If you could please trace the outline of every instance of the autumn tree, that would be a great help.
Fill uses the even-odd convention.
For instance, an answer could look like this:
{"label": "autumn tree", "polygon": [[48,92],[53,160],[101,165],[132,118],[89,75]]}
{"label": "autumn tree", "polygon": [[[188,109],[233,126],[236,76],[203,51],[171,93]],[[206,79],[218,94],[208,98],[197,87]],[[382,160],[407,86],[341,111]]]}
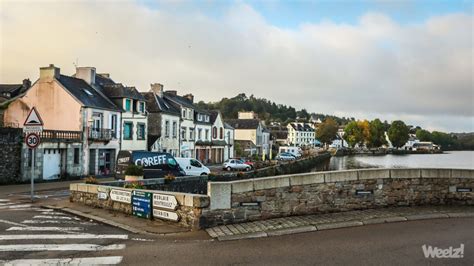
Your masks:
{"label": "autumn tree", "polygon": [[348,123],[344,129],[345,134],[344,137],[350,147],[354,147],[355,145],[364,141],[364,135],[363,130],[359,125],[357,121],[353,121]]}
{"label": "autumn tree", "polygon": [[409,137],[409,129],[403,121],[397,120],[393,121],[388,131],[388,136],[390,141],[394,147],[399,148],[401,147],[408,141]]}
{"label": "autumn tree", "polygon": [[385,127],[383,123],[378,119],[379,118],[375,119],[369,123],[369,129],[370,133],[368,138],[367,141],[367,146],[370,148],[377,148],[387,143],[385,136]]}
{"label": "autumn tree", "polygon": [[336,121],[331,118],[327,118],[317,127],[316,134],[316,139],[317,139],[322,143],[326,144],[332,142],[336,136],[338,129],[338,125]]}

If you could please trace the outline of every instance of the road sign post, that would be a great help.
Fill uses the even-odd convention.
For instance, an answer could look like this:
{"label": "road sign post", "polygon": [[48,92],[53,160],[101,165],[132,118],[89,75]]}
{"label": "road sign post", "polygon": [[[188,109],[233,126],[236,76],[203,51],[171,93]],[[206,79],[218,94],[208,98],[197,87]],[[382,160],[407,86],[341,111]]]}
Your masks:
{"label": "road sign post", "polygon": [[34,174],[36,154],[36,149],[41,142],[40,137],[38,133],[42,132],[43,128],[43,122],[37,110],[33,107],[30,111],[24,123],[23,131],[27,134],[25,137],[25,143],[31,151],[31,174],[30,178],[31,182],[31,201],[34,202]]}

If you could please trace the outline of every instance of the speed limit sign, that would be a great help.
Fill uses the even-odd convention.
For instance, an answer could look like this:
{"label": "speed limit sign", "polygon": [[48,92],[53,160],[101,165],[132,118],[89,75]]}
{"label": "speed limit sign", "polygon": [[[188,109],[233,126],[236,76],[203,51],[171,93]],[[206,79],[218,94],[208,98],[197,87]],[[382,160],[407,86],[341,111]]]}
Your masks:
{"label": "speed limit sign", "polygon": [[29,148],[34,149],[40,144],[40,138],[38,134],[34,133],[29,133],[26,135],[25,142],[26,144]]}

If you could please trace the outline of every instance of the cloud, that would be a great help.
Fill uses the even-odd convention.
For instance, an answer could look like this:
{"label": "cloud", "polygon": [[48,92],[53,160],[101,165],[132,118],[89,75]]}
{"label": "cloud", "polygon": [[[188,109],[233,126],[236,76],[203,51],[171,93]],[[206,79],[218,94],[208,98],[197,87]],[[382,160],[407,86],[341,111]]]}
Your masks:
{"label": "cloud", "polygon": [[75,60],[81,65],[95,66],[98,72],[108,72],[116,81],[136,86],[143,91],[149,90],[149,83],[161,82],[169,89],[177,89],[182,93],[194,93],[198,100],[216,100],[243,92],[320,113],[341,114],[347,116],[361,115],[368,118],[378,116],[382,119],[408,118],[410,123],[435,128],[474,131],[473,48],[473,16],[461,13],[432,17],[419,24],[400,24],[381,13],[368,12],[354,24],[335,23],[329,20],[313,23],[305,23],[291,29],[274,26],[249,5],[239,2],[231,5],[220,16],[210,16],[197,11],[178,12],[179,8],[169,9],[152,8],[132,2],[7,2],[0,3],[0,82],[18,82],[27,76],[34,80],[38,77],[38,67],[53,63],[61,67],[62,73],[73,74]]}

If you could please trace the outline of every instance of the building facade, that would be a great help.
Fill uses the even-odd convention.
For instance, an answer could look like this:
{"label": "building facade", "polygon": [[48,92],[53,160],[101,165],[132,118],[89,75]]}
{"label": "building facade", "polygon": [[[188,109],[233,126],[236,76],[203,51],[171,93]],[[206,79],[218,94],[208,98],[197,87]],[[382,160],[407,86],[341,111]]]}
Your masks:
{"label": "building facade", "polygon": [[287,142],[289,146],[313,146],[315,142],[315,129],[313,124],[309,123],[302,123],[296,122],[294,123],[290,123],[287,125],[288,133],[287,138]]}

